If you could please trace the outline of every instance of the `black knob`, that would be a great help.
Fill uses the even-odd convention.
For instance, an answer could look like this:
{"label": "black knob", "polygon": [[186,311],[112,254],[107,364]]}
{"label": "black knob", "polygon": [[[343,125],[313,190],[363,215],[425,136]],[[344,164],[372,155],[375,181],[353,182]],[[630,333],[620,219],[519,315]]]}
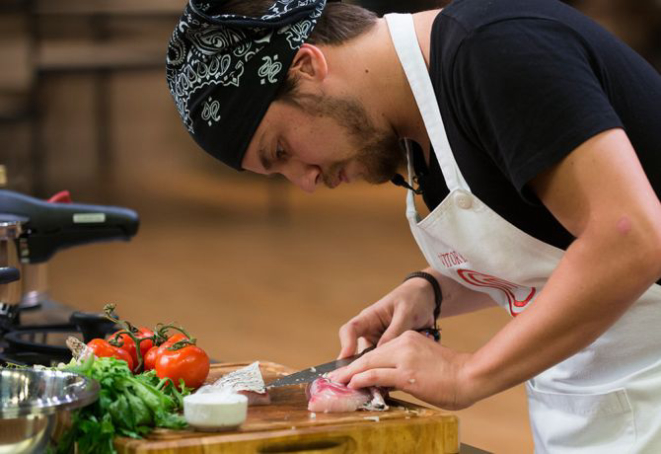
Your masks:
{"label": "black knob", "polygon": [[16,281],[20,280],[20,272],[17,268],[11,267],[0,267],[0,284],[7,284]]}
{"label": "black knob", "polygon": [[100,313],[83,312],[77,311],[70,316],[70,322],[76,325],[81,332],[82,333],[84,342],[86,343],[95,338],[105,338],[108,334],[120,328],[112,321],[107,319],[104,314]]}

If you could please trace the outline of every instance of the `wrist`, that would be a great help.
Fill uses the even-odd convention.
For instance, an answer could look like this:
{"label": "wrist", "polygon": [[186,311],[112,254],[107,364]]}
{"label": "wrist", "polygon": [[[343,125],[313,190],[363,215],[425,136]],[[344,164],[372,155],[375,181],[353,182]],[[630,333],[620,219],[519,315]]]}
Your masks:
{"label": "wrist", "polygon": [[489,368],[482,361],[483,358],[478,349],[478,352],[467,354],[461,369],[460,377],[460,382],[464,384],[464,390],[465,394],[471,402],[471,405],[477,402],[496,394],[505,389],[499,389],[498,382],[498,373],[494,371],[489,372]]}
{"label": "wrist", "polygon": [[456,397],[458,405],[462,408],[466,408],[471,406],[488,396],[484,394],[484,388],[482,387],[481,378],[474,366],[475,354],[467,353],[464,357],[456,377],[458,385],[460,384]]}
{"label": "wrist", "polygon": [[422,285],[429,290],[431,290],[431,299],[433,306],[433,316],[434,322],[440,317],[441,305],[443,298],[442,292],[439,284],[436,278],[430,273],[423,271],[417,271],[412,273],[411,273],[405,277],[404,282],[411,281],[415,281]]}
{"label": "wrist", "polygon": [[421,308],[424,304],[424,310],[429,312],[431,320],[435,307],[434,292],[432,286],[426,280],[419,278],[411,278],[404,281],[402,285],[415,290],[415,292],[419,295],[418,304]]}

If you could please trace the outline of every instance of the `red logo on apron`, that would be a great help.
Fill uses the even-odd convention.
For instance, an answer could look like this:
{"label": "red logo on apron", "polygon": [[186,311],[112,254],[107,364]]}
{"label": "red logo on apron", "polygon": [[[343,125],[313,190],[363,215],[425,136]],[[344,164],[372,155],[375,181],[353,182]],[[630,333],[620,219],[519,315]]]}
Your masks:
{"label": "red logo on apron", "polygon": [[[476,286],[493,288],[502,292],[508,300],[510,313],[514,316],[518,315],[533,298],[536,293],[536,287],[530,288],[529,293],[524,299],[517,299],[516,293],[520,294],[520,290],[528,291],[528,288],[513,283],[496,277],[471,270],[464,269],[460,269],[456,271],[460,277],[469,284]],[[519,309],[515,312],[515,308]]]}

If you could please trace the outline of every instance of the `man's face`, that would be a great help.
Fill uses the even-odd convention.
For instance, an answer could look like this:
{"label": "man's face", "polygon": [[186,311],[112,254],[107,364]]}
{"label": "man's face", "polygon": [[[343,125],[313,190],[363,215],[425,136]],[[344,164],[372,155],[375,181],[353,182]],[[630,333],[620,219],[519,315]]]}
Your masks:
{"label": "man's face", "polygon": [[374,184],[383,183],[390,180],[404,161],[404,155],[399,146],[399,139],[392,130],[376,127],[361,104],[357,100],[349,98],[332,98],[327,96],[295,95],[292,101],[276,101],[271,104],[251,141],[242,164],[244,169],[261,174],[281,174],[307,192],[313,192],[317,185],[322,183],[331,188],[361,179]]}

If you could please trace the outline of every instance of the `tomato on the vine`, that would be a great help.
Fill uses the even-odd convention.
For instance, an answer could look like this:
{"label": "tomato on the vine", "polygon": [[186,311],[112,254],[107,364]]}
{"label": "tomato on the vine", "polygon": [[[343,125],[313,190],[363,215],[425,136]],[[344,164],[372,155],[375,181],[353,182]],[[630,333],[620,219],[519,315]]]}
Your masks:
{"label": "tomato on the vine", "polygon": [[[130,354],[133,361],[133,364],[137,366],[139,362],[137,352],[135,341],[126,333],[118,334],[122,331],[118,331],[110,335],[109,340],[116,341],[122,345],[118,347],[124,349]],[[153,341],[151,338],[155,334],[149,329],[141,326],[134,335],[140,341],[140,351],[143,358],[143,365],[144,363],[144,357],[147,352],[153,345]],[[143,338],[149,338],[144,340]]]}
{"label": "tomato on the vine", "polygon": [[127,364],[130,370],[133,370],[134,363],[130,353],[123,349],[124,348],[115,347],[105,340],[100,338],[94,338],[86,345],[93,350],[96,357],[113,357],[117,359],[124,360]]}
{"label": "tomato on the vine", "polygon": [[[155,364],[157,359],[164,350],[175,343],[185,339],[188,339],[187,336],[182,333],[176,333],[165,340],[162,344],[158,346],[154,345],[149,348],[143,355],[144,369],[146,371],[151,370],[155,368]],[[141,348],[145,342],[141,342]]]}
{"label": "tomato on the vine", "polygon": [[133,361],[133,364],[137,364],[137,359],[136,346],[134,340],[127,334],[125,333],[117,335],[121,331],[117,331],[109,336],[108,341],[111,342],[117,342],[118,344],[116,348],[120,348],[128,352],[131,357]]}
{"label": "tomato on the vine", "polygon": [[183,379],[185,386],[192,388],[197,388],[201,386],[208,375],[210,366],[208,355],[200,348],[194,345],[189,344],[177,350],[170,350],[166,347],[157,356],[155,364],[156,373],[159,378],[170,378],[178,387],[180,379]]}
{"label": "tomato on the vine", "polygon": [[152,348],[154,344],[151,338],[154,336],[154,332],[148,328],[144,327],[139,327],[136,336],[140,341],[140,350],[144,361],[144,357],[148,351]]}
{"label": "tomato on the vine", "polygon": [[154,369],[156,360],[158,355],[159,347],[153,346],[155,347],[150,348],[144,356],[144,370],[147,371]]}
{"label": "tomato on the vine", "polygon": [[170,346],[174,344],[183,340],[188,339],[188,338],[185,334],[178,332],[167,338],[167,340],[162,343],[159,347],[159,348],[161,352],[163,351]]}

